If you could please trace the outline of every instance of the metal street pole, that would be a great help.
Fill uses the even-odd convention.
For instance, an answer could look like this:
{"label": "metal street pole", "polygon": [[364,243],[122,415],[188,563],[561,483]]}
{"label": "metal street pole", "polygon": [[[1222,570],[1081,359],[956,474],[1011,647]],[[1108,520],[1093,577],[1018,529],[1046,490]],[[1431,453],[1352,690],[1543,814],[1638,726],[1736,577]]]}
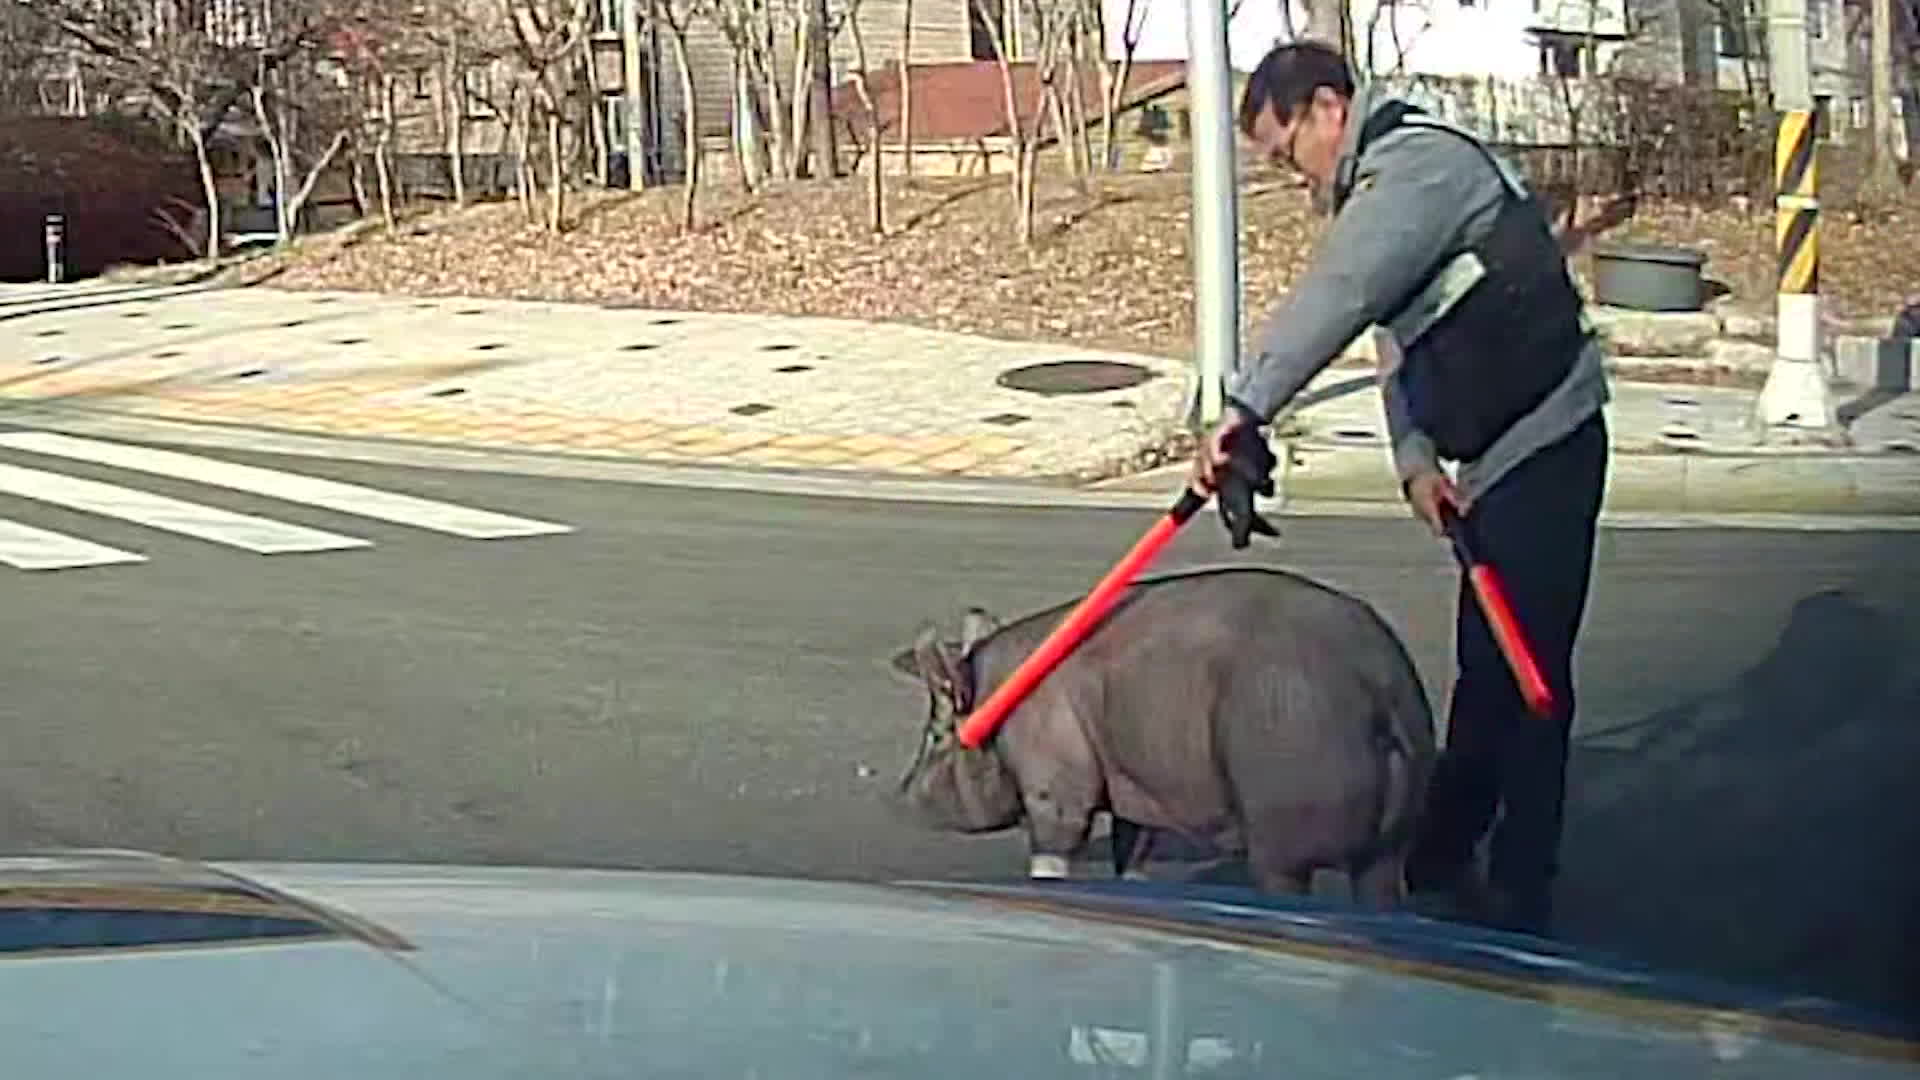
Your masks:
{"label": "metal street pole", "polygon": [[1757,402],[1757,418],[1770,438],[1843,442],[1844,434],[1837,423],[1820,357],[1820,311],[1818,283],[1817,113],[1813,96],[1806,22],[1806,0],[1769,0],[1768,17],[1770,80],[1779,123],[1776,145],[1777,353]]}
{"label": "metal street pole", "polygon": [[1195,319],[1194,346],[1199,375],[1199,423],[1210,425],[1221,416],[1224,378],[1238,367],[1239,294],[1237,186],[1226,5],[1224,0],[1186,0],[1188,39],[1187,86],[1190,104],[1192,232]]}
{"label": "metal street pole", "polygon": [[646,173],[645,133],[641,78],[641,30],[640,5],[644,0],[624,0],[621,6],[621,19],[625,124],[625,142],[629,191],[644,190]]}

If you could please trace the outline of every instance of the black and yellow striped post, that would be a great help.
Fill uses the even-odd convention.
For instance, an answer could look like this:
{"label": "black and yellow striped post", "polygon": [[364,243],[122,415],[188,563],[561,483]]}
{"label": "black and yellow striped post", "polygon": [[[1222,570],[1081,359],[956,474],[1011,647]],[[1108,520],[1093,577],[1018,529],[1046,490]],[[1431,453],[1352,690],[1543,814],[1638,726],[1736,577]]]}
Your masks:
{"label": "black and yellow striped post", "polygon": [[1781,112],[1776,144],[1776,205],[1777,291],[1781,297],[1818,295],[1819,273],[1817,174],[1817,109],[1794,109]]}
{"label": "black and yellow striped post", "polygon": [[1844,426],[1839,423],[1821,359],[1818,229],[1818,151],[1820,119],[1814,92],[1807,28],[1807,0],[1766,0],[1771,94],[1779,120],[1775,148],[1777,283],[1777,351],[1757,401],[1755,416],[1768,441],[1838,445],[1847,441]]}

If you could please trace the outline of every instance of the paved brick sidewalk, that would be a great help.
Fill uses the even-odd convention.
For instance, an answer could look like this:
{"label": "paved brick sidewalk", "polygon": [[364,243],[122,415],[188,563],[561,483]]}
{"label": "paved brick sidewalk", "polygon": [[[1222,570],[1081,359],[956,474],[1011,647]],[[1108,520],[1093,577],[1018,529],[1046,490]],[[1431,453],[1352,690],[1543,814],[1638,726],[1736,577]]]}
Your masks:
{"label": "paved brick sidewalk", "polygon": [[[659,461],[949,475],[1089,478],[1124,471],[1168,438],[1186,396],[1186,372],[1177,361],[842,320],[636,310],[565,304],[192,287],[14,286],[0,291],[0,396],[148,416],[245,424],[299,431],[613,456]],[[1145,381],[1125,388],[1082,394],[1042,394],[1004,387],[995,380],[1008,369],[1061,361],[1104,361],[1138,366]]]}

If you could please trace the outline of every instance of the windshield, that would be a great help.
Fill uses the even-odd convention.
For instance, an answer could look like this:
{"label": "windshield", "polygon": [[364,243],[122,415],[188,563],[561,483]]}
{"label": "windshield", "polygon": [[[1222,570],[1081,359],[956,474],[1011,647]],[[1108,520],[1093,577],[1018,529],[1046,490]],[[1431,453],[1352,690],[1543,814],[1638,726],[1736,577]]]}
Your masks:
{"label": "windshield", "polygon": [[22,1076],[108,1017],[94,1076],[312,1059],[336,1070],[462,1068],[558,1076],[574,1065],[643,1075],[1092,1070],[1552,1077],[1750,1069],[1788,1077],[1920,1066],[1920,821],[1904,800],[1919,756],[1920,280],[1912,251],[1916,10],[1726,18],[1710,51],[1604,4],[1506,19],[1490,9],[930,0],[764,5],[678,0],[138,4],[0,3],[0,714],[0,977],[37,1005]]}

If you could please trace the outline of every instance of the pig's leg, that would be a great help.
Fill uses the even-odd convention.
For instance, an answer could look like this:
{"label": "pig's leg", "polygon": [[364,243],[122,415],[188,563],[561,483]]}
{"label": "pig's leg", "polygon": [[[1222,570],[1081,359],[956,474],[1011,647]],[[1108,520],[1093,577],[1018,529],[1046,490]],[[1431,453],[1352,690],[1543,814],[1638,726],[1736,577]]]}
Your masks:
{"label": "pig's leg", "polygon": [[1030,878],[1066,878],[1072,858],[1084,850],[1092,825],[1094,800],[1074,791],[1075,784],[1052,783],[1034,787],[1025,796],[1025,807],[1030,839]]}
{"label": "pig's leg", "polygon": [[1406,898],[1404,861],[1404,852],[1396,851],[1380,855],[1368,862],[1356,864],[1350,870],[1354,900],[1358,903],[1380,911],[1396,910],[1404,905]]}
{"label": "pig's leg", "polygon": [[1251,847],[1249,865],[1256,888],[1259,892],[1270,894],[1306,895],[1310,893],[1315,866],[1312,862],[1303,860],[1290,849],[1256,841]]}
{"label": "pig's leg", "polygon": [[1112,832],[1113,858],[1115,876],[1128,880],[1139,881],[1146,880],[1145,866],[1151,850],[1155,833],[1153,828],[1142,826],[1117,816],[1113,818]]}

